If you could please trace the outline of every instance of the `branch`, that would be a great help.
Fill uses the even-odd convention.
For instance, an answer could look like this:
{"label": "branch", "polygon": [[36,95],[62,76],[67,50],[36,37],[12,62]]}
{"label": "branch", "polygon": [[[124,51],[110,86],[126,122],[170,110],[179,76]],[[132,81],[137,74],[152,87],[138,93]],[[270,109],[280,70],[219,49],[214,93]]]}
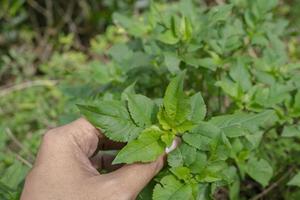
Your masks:
{"label": "branch", "polygon": [[9,128],[7,128],[5,129],[7,134],[10,138],[20,149],[25,151],[29,156],[33,161],[35,157],[32,152],[21,143],[15,136],[11,131]]}
{"label": "branch", "polygon": [[33,8],[41,14],[45,16],[46,17],[47,17],[46,12],[47,14],[47,10],[41,6],[36,2],[33,0],[27,0],[27,3]]}
{"label": "branch", "polygon": [[14,152],[10,149],[8,149],[9,152],[13,154],[16,158],[18,160],[30,168],[32,168],[33,164],[29,162],[29,161],[25,159],[21,156],[18,154]]}
{"label": "branch", "polygon": [[53,86],[57,84],[59,82],[55,80],[36,80],[34,81],[29,81],[18,84],[11,86],[7,86],[0,88],[0,97],[3,97],[8,94],[13,92],[25,89],[32,87],[41,86]]}

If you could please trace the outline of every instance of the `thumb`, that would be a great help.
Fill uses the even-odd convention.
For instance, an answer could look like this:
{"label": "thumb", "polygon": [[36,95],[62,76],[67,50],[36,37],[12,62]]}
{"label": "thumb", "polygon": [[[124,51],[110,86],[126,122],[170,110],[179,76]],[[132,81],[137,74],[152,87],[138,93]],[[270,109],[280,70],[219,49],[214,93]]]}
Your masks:
{"label": "thumb", "polygon": [[167,148],[165,153],[158,158],[158,159],[153,162],[149,163],[144,163],[128,164],[117,170],[108,175],[112,177],[111,178],[115,179],[118,185],[126,191],[128,191],[129,195],[134,199],[139,193],[150,181],[163,167],[166,159],[167,153],[169,153],[177,147],[180,141],[176,138],[171,146],[172,147]]}
{"label": "thumb", "polygon": [[117,185],[129,194],[132,199],[136,199],[135,198],[139,193],[150,181],[163,167],[165,162],[166,154],[165,154],[161,156],[155,161],[150,163],[142,163],[128,164],[117,170],[107,175],[109,176],[116,181]]}

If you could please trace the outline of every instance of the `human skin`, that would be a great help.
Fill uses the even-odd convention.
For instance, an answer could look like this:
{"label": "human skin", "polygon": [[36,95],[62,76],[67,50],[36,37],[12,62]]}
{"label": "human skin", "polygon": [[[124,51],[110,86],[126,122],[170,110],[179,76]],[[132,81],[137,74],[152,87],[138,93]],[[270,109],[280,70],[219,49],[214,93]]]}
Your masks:
{"label": "human skin", "polygon": [[[96,150],[113,150],[122,148],[124,144],[110,141],[98,130],[83,118],[81,118],[71,123],[51,130],[46,133],[43,138],[34,166],[27,176],[21,198],[21,200],[113,200],[128,200],[135,199],[139,193],[156,174],[162,169],[166,155],[161,155],[155,162],[147,163],[127,164],[123,166],[114,166],[110,164],[114,157],[101,155],[94,156]],[[112,172],[104,174],[99,173],[99,169],[113,170]]]}

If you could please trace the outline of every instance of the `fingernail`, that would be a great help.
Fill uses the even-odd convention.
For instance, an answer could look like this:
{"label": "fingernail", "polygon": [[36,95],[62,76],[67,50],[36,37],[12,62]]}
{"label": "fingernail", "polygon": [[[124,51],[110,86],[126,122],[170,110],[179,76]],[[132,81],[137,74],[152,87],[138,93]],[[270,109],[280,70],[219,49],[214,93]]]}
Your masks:
{"label": "fingernail", "polygon": [[167,154],[168,154],[174,150],[175,150],[179,143],[178,139],[179,140],[178,138],[175,138],[172,143],[171,146],[166,148],[165,151]]}

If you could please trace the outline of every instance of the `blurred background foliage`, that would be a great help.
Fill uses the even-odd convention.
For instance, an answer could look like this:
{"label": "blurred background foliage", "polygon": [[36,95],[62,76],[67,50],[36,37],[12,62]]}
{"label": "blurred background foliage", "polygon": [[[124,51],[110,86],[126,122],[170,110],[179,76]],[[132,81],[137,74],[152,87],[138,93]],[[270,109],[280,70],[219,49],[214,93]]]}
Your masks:
{"label": "blurred background foliage", "polygon": [[[24,180],[25,175],[32,165],[42,136],[47,129],[70,122],[80,115],[74,104],[100,95],[111,99],[115,91],[121,91],[126,85],[117,84],[124,82],[125,77],[119,69],[111,66],[119,62],[128,62],[130,66],[140,65],[148,59],[143,53],[134,54],[134,61],[127,59],[132,56],[130,50],[123,44],[128,42],[138,50],[140,45],[138,40],[130,40],[132,36],[136,38],[153,37],[141,31],[139,24],[135,24],[123,16],[133,16],[137,18],[150,9],[150,0],[78,0],[62,1],[40,0],[0,0],[0,7],[0,199],[18,199]],[[274,10],[274,15],[287,20],[287,25],[282,32],[284,42],[287,47],[290,61],[297,62],[300,58],[299,36],[300,14],[300,0],[282,0]],[[162,81],[166,72],[142,68],[146,72],[140,75],[140,90],[145,91],[151,96],[160,95],[160,91],[155,91],[155,86],[168,84]],[[200,8],[225,3],[221,0],[212,0],[194,1]],[[178,1],[161,0],[156,2],[159,9],[167,6]],[[299,193],[287,193],[290,200],[299,198]],[[127,77],[135,77],[139,69],[128,72]],[[282,153],[279,149],[291,144],[281,141],[277,150]],[[150,44],[147,50],[154,52],[156,47]],[[170,63],[177,63],[176,59],[170,57]],[[249,190],[257,190],[257,186],[251,185]],[[257,42],[264,42],[262,38],[257,38]],[[233,0],[238,4],[244,0]],[[218,100],[212,99],[211,105]],[[110,62],[112,57],[115,63]],[[300,148],[295,146],[290,148]]]}

